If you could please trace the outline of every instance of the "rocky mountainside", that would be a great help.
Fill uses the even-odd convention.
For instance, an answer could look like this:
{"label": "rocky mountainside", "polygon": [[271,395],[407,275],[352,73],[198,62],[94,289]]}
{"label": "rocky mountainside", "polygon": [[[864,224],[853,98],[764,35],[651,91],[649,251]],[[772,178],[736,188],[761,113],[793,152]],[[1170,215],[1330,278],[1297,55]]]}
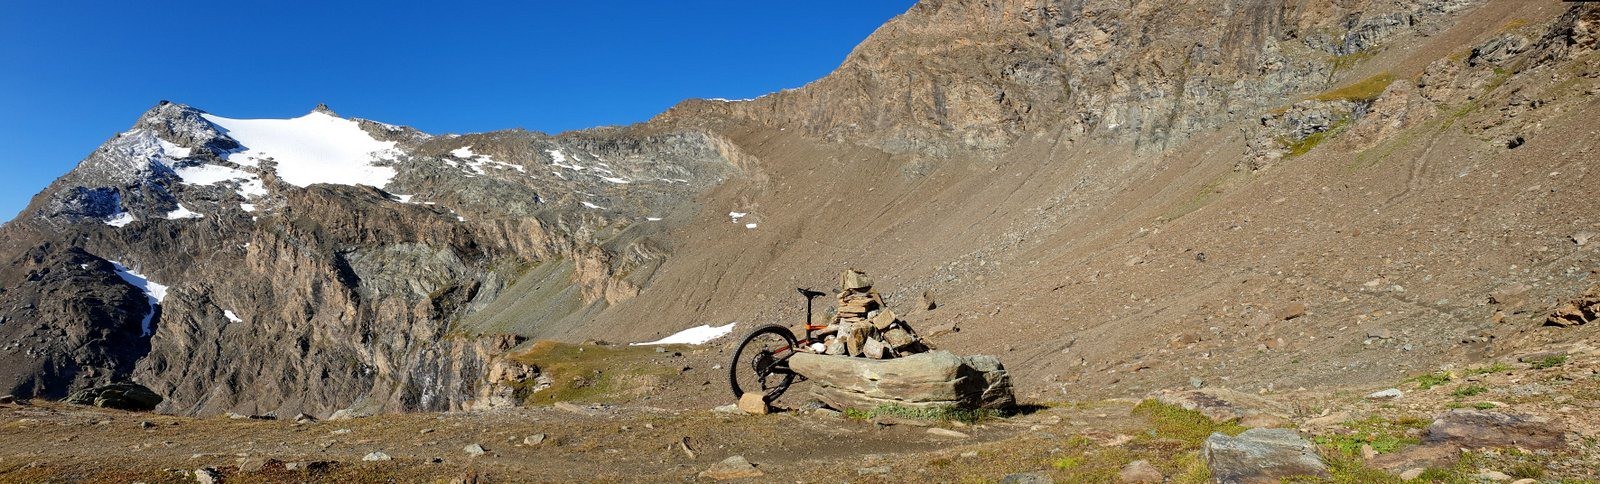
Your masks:
{"label": "rocky mountainside", "polygon": [[[505,364],[502,353],[530,338],[640,341],[705,323],[799,323],[793,286],[825,287],[843,266],[864,269],[882,281],[889,304],[946,348],[1001,354],[1017,386],[1034,396],[1129,394],[1213,381],[1262,393],[1303,386],[1358,386],[1549,342],[1593,338],[1596,325],[1543,329],[1546,313],[1595,283],[1593,174],[1600,96],[1599,7],[1549,2],[1429,0],[1130,2],[1122,1],[927,0],[881,27],[828,76],[803,87],[744,101],[688,100],[643,125],[550,135],[520,131],[444,136],[335,114],[324,107],[290,120],[231,119],[163,101],[45,190],[0,235],[0,376],[13,393],[51,397],[110,381],[138,381],[167,398],[159,411],[185,414],[425,410],[472,408]],[[924,292],[938,297],[938,309],[911,308]]]}

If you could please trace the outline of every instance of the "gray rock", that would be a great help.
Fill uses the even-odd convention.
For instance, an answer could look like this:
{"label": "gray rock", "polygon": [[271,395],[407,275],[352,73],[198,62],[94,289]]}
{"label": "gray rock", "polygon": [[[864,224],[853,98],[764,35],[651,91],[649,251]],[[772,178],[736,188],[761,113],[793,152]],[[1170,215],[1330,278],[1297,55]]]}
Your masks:
{"label": "gray rock", "polygon": [[1016,405],[1008,375],[998,359],[988,356],[959,357],[947,351],[934,351],[900,358],[877,360],[839,356],[799,354],[790,359],[790,368],[813,381],[812,396],[836,409],[855,408],[868,409],[887,404],[916,408],[954,407],[968,409],[984,408],[1003,409]]}
{"label": "gray rock", "polygon": [[1199,412],[1218,422],[1235,420],[1262,413],[1279,414],[1288,414],[1287,410],[1275,403],[1258,396],[1220,387],[1207,387],[1198,389],[1177,391],[1171,390],[1164,390],[1151,393],[1150,397],[1160,402]]}
{"label": "gray rock", "polygon": [[215,484],[221,481],[221,476],[215,469],[209,468],[204,468],[200,469],[196,469],[193,474],[197,483],[202,484]]}
{"label": "gray rock", "polygon": [[1247,430],[1235,438],[1219,433],[1214,433],[1204,441],[1201,453],[1216,481],[1223,484],[1236,483],[1277,482],[1284,478],[1295,476],[1307,476],[1326,477],[1327,467],[1312,444],[1304,439],[1294,430],[1254,428]]}
{"label": "gray rock", "polygon": [[539,433],[540,434],[529,435],[523,439],[523,444],[529,446],[536,446],[540,445],[548,439],[547,434]]}
{"label": "gray rock", "polygon": [[1394,388],[1390,388],[1384,390],[1373,392],[1366,395],[1365,398],[1371,400],[1389,400],[1401,398],[1404,394],[1401,390]]}
{"label": "gray rock", "polygon": [[1053,484],[1053,480],[1046,471],[1036,471],[1032,472],[1008,474],[1001,479],[1000,484]]}
{"label": "gray rock", "polygon": [[970,438],[970,435],[958,431],[935,427],[926,429],[926,433],[936,436],[949,438],[962,439]]}
{"label": "gray rock", "polygon": [[483,455],[487,452],[480,444],[472,443],[464,447],[463,450],[469,457],[478,457]]}
{"label": "gray rock", "polygon": [[386,453],[379,451],[374,451],[364,456],[362,460],[370,462],[377,461],[388,461],[393,459]]}
{"label": "gray rock", "polygon": [[870,475],[885,476],[892,474],[892,466],[877,466],[873,467],[866,467],[857,469],[858,476],[868,476]]}

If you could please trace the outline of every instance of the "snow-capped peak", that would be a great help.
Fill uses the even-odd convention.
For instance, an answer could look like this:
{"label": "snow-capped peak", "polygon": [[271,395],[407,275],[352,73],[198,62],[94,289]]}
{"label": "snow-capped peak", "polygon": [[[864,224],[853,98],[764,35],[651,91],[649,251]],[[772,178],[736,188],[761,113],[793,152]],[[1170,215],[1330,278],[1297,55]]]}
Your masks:
{"label": "snow-capped peak", "polygon": [[226,135],[239,143],[242,147],[225,155],[226,160],[246,166],[258,166],[260,161],[275,160],[277,176],[284,182],[303,187],[318,183],[355,185],[359,184],[383,188],[396,175],[395,168],[373,164],[381,157],[392,156],[396,143],[374,139],[355,121],[337,117],[323,107],[304,115],[290,119],[236,119],[204,114],[205,119],[222,128]]}

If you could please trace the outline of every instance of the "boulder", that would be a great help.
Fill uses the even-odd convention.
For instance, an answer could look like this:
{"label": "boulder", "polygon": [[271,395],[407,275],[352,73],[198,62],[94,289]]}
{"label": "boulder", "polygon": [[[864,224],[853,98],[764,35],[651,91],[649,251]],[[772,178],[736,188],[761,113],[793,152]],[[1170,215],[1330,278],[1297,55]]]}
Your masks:
{"label": "boulder", "polygon": [[964,409],[1004,409],[1016,405],[1007,373],[997,358],[990,356],[959,357],[949,351],[935,351],[898,358],[881,360],[800,353],[789,359],[790,368],[812,381],[811,395],[834,409],[870,409],[886,404],[917,408],[954,407]]}
{"label": "boulder", "polygon": [[1328,468],[1320,458],[1314,445],[1304,439],[1295,430],[1254,428],[1247,430],[1234,438],[1221,433],[1213,433],[1204,443],[1201,453],[1209,468],[1215,481],[1223,484],[1276,482],[1292,476],[1304,476],[1327,477]]}
{"label": "boulder", "polygon": [[1515,447],[1547,450],[1564,448],[1566,444],[1562,429],[1543,418],[1530,415],[1511,414],[1467,409],[1458,409],[1447,412],[1436,419],[1427,429],[1424,442],[1430,444],[1439,443],[1468,448],[1501,447]]}
{"label": "boulder", "polygon": [[67,399],[68,403],[134,411],[151,411],[165,399],[144,386],[134,383],[115,383],[108,385],[91,388],[72,393]]}

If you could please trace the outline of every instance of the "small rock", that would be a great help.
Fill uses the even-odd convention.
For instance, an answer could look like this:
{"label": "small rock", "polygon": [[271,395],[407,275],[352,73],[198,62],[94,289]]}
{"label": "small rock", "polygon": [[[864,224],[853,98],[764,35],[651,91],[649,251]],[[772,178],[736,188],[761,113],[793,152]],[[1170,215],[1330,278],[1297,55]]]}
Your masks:
{"label": "small rock", "polygon": [[1366,399],[1373,400],[1388,400],[1397,399],[1403,397],[1403,392],[1395,388],[1387,389],[1371,393],[1365,396]]}
{"label": "small rock", "polygon": [[980,454],[976,451],[968,451],[966,452],[962,452],[958,457],[965,458],[976,458]]}
{"label": "small rock", "polygon": [[698,474],[699,477],[717,480],[725,480],[764,477],[764,472],[757,468],[742,456],[735,455],[713,465]]}
{"label": "small rock", "polygon": [[336,429],[332,431],[329,434],[340,435],[348,434],[352,432],[350,429]]}
{"label": "small rock", "polygon": [[1302,302],[1294,302],[1277,311],[1274,315],[1278,320],[1291,320],[1305,315],[1308,309],[1306,305]]}
{"label": "small rock", "polygon": [[1375,458],[1378,454],[1374,448],[1369,444],[1363,443],[1359,450],[1364,460],[1370,460]]}
{"label": "small rock", "polygon": [[743,416],[747,414],[740,409],[737,404],[728,404],[712,408],[713,413],[732,416]]}
{"label": "small rock", "polygon": [[267,466],[270,460],[263,458],[243,458],[245,459],[240,459],[238,467],[240,471],[251,473],[259,472]]}
{"label": "small rock", "polygon": [[1404,481],[1409,481],[1414,480],[1421,476],[1425,472],[1425,468],[1412,468],[1400,473],[1398,477]]}
{"label": "small rock", "polygon": [[294,419],[296,423],[300,423],[303,424],[316,422],[318,420],[316,418],[308,414],[304,413],[299,413]]}
{"label": "small rock", "polygon": [[197,469],[193,472],[196,482],[203,484],[215,484],[221,480],[221,476],[215,469],[209,468],[204,468],[200,469]]}
{"label": "small rock", "polygon": [[330,421],[336,421],[367,417],[369,415],[362,414],[350,409],[342,409],[334,412],[328,419]]}
{"label": "small rock", "polygon": [[737,408],[745,413],[753,415],[766,415],[770,410],[765,398],[764,394],[756,392],[745,392],[740,398],[737,404]]}
{"label": "small rock", "polygon": [[1571,240],[1578,246],[1584,246],[1597,235],[1595,232],[1589,231],[1582,231],[1584,232],[1579,232],[1571,236]]}
{"label": "small rock", "polygon": [[1019,473],[1010,474],[1003,477],[999,484],[1053,484],[1053,480],[1046,471],[1036,471],[1035,472]]}
{"label": "small rock", "polygon": [[1164,482],[1164,475],[1155,467],[1147,461],[1142,459],[1131,462],[1122,468],[1118,475],[1119,482],[1126,483],[1159,484]]}
{"label": "small rock", "polygon": [[925,431],[929,434],[942,437],[963,439],[971,437],[968,434],[943,428],[933,427],[928,429]]}
{"label": "small rock", "polygon": [[525,437],[523,440],[523,444],[529,446],[536,446],[540,445],[548,438],[547,434],[541,433]]}
{"label": "small rock", "polygon": [[140,428],[146,430],[155,428],[158,426],[154,423],[149,421],[140,421]]}
{"label": "small rock", "polygon": [[1205,387],[1205,381],[1197,377],[1192,377],[1189,379],[1189,383],[1192,388],[1199,389]]}
{"label": "small rock", "polygon": [[1513,479],[1512,477],[1504,473],[1487,469],[1480,469],[1478,473],[1474,477],[1490,481],[1499,482],[1509,481]]}
{"label": "small rock", "polygon": [[380,451],[375,451],[368,454],[363,457],[363,461],[388,461],[393,459],[386,453]]}
{"label": "small rock", "polygon": [[478,457],[483,455],[487,452],[480,444],[472,443],[464,447],[463,450],[469,457]]}

